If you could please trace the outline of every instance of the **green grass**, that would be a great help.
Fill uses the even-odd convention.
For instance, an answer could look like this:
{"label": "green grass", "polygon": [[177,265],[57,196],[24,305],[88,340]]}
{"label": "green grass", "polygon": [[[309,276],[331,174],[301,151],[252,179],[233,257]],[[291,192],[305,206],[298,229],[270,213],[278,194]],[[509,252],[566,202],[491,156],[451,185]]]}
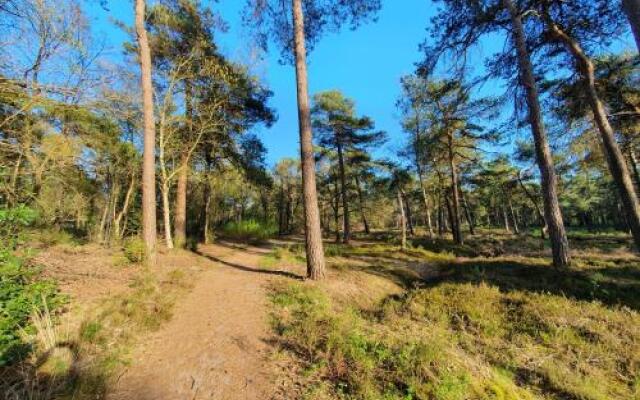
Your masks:
{"label": "green grass", "polygon": [[272,223],[266,223],[256,220],[246,220],[239,222],[230,222],[224,225],[221,231],[222,236],[228,239],[252,243],[261,243],[273,237],[277,234],[277,227]]}
{"label": "green grass", "polygon": [[[346,291],[344,275],[337,275],[335,284],[330,281],[319,284],[291,283],[275,285],[271,299],[274,305],[272,321],[280,345],[305,372],[296,378],[308,399],[403,399],[455,400],[472,399],[547,399],[614,400],[640,399],[640,276],[637,261],[579,260],[573,270],[559,271],[548,266],[548,260],[541,258],[511,257],[458,259],[449,251],[439,252],[412,248],[404,252],[392,245],[378,244],[357,247],[341,246],[330,254],[329,262],[340,273],[375,275],[398,283],[407,289],[401,294],[389,295],[371,309],[359,309],[357,299],[337,294]],[[429,265],[429,279],[425,282],[409,271],[421,264]],[[353,280],[353,286],[366,281],[363,275]]]}

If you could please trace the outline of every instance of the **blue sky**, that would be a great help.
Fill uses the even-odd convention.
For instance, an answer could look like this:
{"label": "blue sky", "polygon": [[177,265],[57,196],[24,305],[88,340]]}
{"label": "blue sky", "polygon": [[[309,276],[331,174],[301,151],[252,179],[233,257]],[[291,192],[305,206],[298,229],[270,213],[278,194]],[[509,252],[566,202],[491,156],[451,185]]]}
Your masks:
{"label": "blue sky", "polygon": [[[427,36],[426,32],[434,7],[429,0],[384,0],[383,9],[377,23],[367,24],[354,31],[346,29],[336,33],[330,33],[321,40],[309,58],[310,94],[329,89],[339,89],[355,100],[359,113],[372,117],[376,122],[377,128],[388,132],[390,139],[384,149],[378,149],[378,155],[394,153],[400,146],[402,135],[395,106],[400,90],[399,77],[414,72],[414,63],[420,60],[419,45]],[[259,134],[269,151],[268,158],[270,165],[283,157],[298,157],[299,149],[294,69],[290,66],[278,64],[279,54],[274,47],[262,63],[255,70],[275,94],[270,103],[277,111],[279,120],[271,129],[259,129]],[[240,14],[245,0],[219,0],[219,2],[206,2],[218,12],[229,24],[229,32],[218,35],[218,42],[225,54],[235,60],[245,60],[250,44],[241,23]],[[88,9],[97,36],[107,41],[115,58],[121,53],[121,42],[127,38],[120,30],[109,22],[109,18],[114,18],[131,24],[133,8],[131,1],[119,0],[108,0],[108,13],[95,4]]]}

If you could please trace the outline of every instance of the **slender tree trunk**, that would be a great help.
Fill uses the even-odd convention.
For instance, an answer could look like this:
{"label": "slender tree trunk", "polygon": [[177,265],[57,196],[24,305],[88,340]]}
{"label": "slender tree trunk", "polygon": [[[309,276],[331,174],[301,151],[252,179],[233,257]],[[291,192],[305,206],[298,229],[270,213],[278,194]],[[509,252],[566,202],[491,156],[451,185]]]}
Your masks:
{"label": "slender tree trunk", "polygon": [[174,248],[171,226],[171,214],[169,197],[169,193],[170,189],[167,183],[163,183],[161,188],[161,192],[163,209],[163,218],[164,226],[165,240],[167,248],[172,249]]}
{"label": "slender tree trunk", "polygon": [[545,241],[545,233],[547,229],[546,222],[543,213],[534,196],[531,192],[527,189],[522,180],[520,171],[518,171],[517,179],[526,196],[530,201],[533,205],[536,211],[539,220],[541,224],[541,239]]}
{"label": "slender tree trunk", "polygon": [[343,210],[343,223],[344,227],[343,236],[343,243],[347,244],[349,243],[351,234],[350,233],[350,216],[347,192],[346,175],[344,162],[344,158],[343,149],[338,139],[338,144],[337,148],[338,150],[339,172],[340,173],[341,195]]}
{"label": "slender tree trunk", "polygon": [[292,0],[292,7],[294,31],[294,42],[297,85],[297,96],[299,120],[304,203],[307,271],[307,277],[313,280],[319,280],[325,278],[325,262],[318,206],[315,170],[315,163],[312,139],[312,129],[308,93],[308,79],[307,74],[304,20],[302,0]]}
{"label": "slender tree trunk", "polygon": [[407,226],[405,212],[403,202],[401,190],[397,190],[397,197],[398,207],[400,218],[401,240],[401,249],[406,251],[407,245]]}
{"label": "slender tree trunk", "polygon": [[452,206],[452,214],[451,218],[453,239],[456,244],[463,244],[463,238],[460,226],[460,208],[459,187],[457,169],[455,162],[453,138],[453,132],[448,132],[448,142],[449,162],[451,178]]}
{"label": "slender tree trunk", "polygon": [[518,234],[520,233],[516,214],[513,206],[512,201],[510,194],[507,194],[509,210],[510,210],[510,216],[511,214],[513,228],[515,233]]}
{"label": "slender tree trunk", "polygon": [[144,139],[142,185],[142,220],[143,239],[145,243],[145,261],[148,266],[156,266],[157,249],[156,228],[156,204],[155,181],[155,126],[153,104],[153,90],[151,72],[151,56],[145,23],[145,0],[135,0],[135,27],[138,44],[141,73],[141,85],[143,100],[144,128]]}
{"label": "slender tree trunk", "polygon": [[461,198],[465,213],[465,215],[469,228],[470,233],[471,235],[475,235],[475,230],[473,218],[463,190],[460,190],[460,192]]}
{"label": "slender tree trunk", "polygon": [[421,162],[420,151],[420,126],[418,110],[415,110],[416,114],[416,129],[414,133],[414,156],[416,165],[416,169],[418,174],[420,187],[425,208],[426,220],[428,230],[429,238],[432,238],[434,234],[431,218],[431,213],[428,199],[424,182],[424,176]]}
{"label": "slender tree trunk", "polygon": [[548,15],[543,15],[545,20],[552,34],[565,45],[575,60],[582,77],[588,99],[594,118],[602,139],[606,157],[611,175],[618,188],[637,251],[640,250],[640,206],[627,165],[621,150],[615,138],[614,132],[608,120],[605,105],[598,95],[596,87],[595,68],[592,61],[584,52],[580,44],[554,23]]}
{"label": "slender tree trunk", "polygon": [[127,216],[129,211],[130,205],[135,192],[136,178],[135,173],[132,173],[130,183],[126,193],[123,205],[121,210],[116,216],[114,220],[115,234],[117,240],[122,240],[124,233],[124,225],[122,224],[123,218]]}
{"label": "slender tree trunk", "polygon": [[401,191],[403,200],[406,210],[406,217],[410,235],[413,236],[415,235],[412,219],[412,212],[410,203],[408,197],[404,191],[404,190]]}
{"label": "slender tree trunk", "polygon": [[511,233],[511,229],[507,212],[506,208],[504,205],[501,207],[504,226],[504,227],[507,233]]}
{"label": "slender tree trunk", "polygon": [[187,157],[183,157],[177,181],[175,210],[174,221],[174,233],[175,231],[174,240],[175,246],[179,248],[184,248],[186,241],[186,212],[187,192],[189,165],[189,161],[184,159]]}
{"label": "slender tree trunk", "polygon": [[638,50],[640,52],[640,0],[622,0],[623,9],[631,26],[634,36]]}
{"label": "slender tree trunk", "polygon": [[634,176],[635,181],[637,189],[640,191],[640,173],[638,169],[638,166],[637,157],[632,145],[630,145],[629,148],[629,157]]}
{"label": "slender tree trunk", "polygon": [[541,182],[546,222],[549,229],[554,266],[558,268],[567,267],[570,263],[569,245],[558,200],[557,187],[557,179],[551,153],[543,121],[537,86],[529,53],[526,43],[525,34],[522,22],[522,17],[511,0],[503,0],[503,3],[508,10],[510,15],[515,46],[517,51],[520,79],[526,93],[529,121],[534,139],[537,163],[541,174]]}
{"label": "slender tree trunk", "polygon": [[370,233],[370,227],[366,215],[366,209],[365,202],[362,190],[359,179],[357,174],[354,175],[355,183],[358,194],[360,209],[361,216],[366,234],[369,235]]}

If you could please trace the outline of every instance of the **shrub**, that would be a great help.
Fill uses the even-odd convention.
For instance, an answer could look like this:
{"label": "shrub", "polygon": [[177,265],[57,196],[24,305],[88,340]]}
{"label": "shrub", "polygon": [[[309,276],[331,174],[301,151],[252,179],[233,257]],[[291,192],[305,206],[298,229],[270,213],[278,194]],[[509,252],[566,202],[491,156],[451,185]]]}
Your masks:
{"label": "shrub", "polygon": [[124,255],[129,262],[134,263],[140,263],[144,261],[145,253],[145,245],[143,240],[138,237],[131,237],[126,240],[123,247],[123,251]]}
{"label": "shrub", "polygon": [[41,313],[46,309],[47,305],[52,309],[61,304],[63,300],[57,293],[56,285],[52,281],[40,279],[38,268],[28,265],[23,257],[19,257],[16,253],[16,249],[21,242],[23,230],[35,220],[37,214],[27,207],[22,206],[11,209],[0,210],[0,366],[10,364],[24,357],[31,349],[30,343],[25,343],[22,337],[22,331],[29,332],[33,330],[30,320],[30,316],[35,313]]}
{"label": "shrub", "polygon": [[229,222],[222,228],[222,232],[225,237],[230,239],[249,242],[262,242],[274,236],[277,232],[277,228],[274,224],[267,222],[263,222],[256,220],[245,220],[238,222]]}

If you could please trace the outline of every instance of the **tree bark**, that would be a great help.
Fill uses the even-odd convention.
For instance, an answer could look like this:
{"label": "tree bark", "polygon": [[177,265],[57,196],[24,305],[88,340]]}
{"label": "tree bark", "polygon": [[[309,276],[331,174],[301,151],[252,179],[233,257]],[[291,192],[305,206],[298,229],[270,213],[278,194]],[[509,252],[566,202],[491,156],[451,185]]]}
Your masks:
{"label": "tree bark", "polygon": [[342,240],[344,244],[348,244],[350,240],[350,216],[347,192],[346,175],[344,161],[344,155],[342,146],[338,138],[338,146],[337,144],[338,154],[339,168],[341,188],[341,195],[343,210],[343,224],[344,228]]}
{"label": "tree bark", "polygon": [[401,249],[406,251],[407,245],[407,226],[405,212],[403,202],[401,190],[397,190],[397,198],[398,206],[400,217],[401,241]]}
{"label": "tree bark", "polygon": [[620,147],[615,138],[614,132],[608,120],[605,105],[598,95],[596,87],[595,68],[593,63],[576,40],[571,37],[552,21],[549,15],[545,14],[543,17],[553,35],[564,45],[574,58],[578,67],[578,71],[581,75],[593,116],[601,136],[609,169],[615,183],[618,188],[627,218],[627,222],[631,231],[635,244],[636,250],[640,250],[640,206],[627,165]]}
{"label": "tree bark", "polygon": [[307,74],[304,20],[302,0],[292,0],[292,7],[294,31],[294,46],[297,88],[297,97],[299,121],[303,190],[304,201],[307,277],[313,280],[319,280],[325,278],[325,263],[317,196],[314,153],[312,139],[312,130],[308,92],[308,79]]}
{"label": "tree bark", "polygon": [[167,248],[172,249],[174,248],[171,226],[171,215],[169,196],[169,191],[170,189],[167,183],[163,183],[161,186],[161,191],[163,211],[163,221],[164,225],[165,241]]}
{"label": "tree bark", "polygon": [[526,92],[526,98],[528,109],[528,117],[534,139],[537,164],[540,169],[545,218],[548,227],[552,250],[553,264],[557,268],[567,267],[570,263],[569,245],[559,204],[557,190],[557,179],[550,149],[543,121],[537,86],[529,53],[526,43],[525,34],[522,22],[522,18],[511,0],[503,0],[503,3],[508,10],[510,14],[514,40],[518,58],[518,64],[521,82]]}
{"label": "tree bark", "polygon": [[408,197],[404,191],[404,190],[401,191],[403,200],[406,210],[406,218],[409,230],[409,234],[413,237],[415,234],[412,219],[412,212],[410,204]]}
{"label": "tree bark", "polygon": [[461,188],[460,192],[461,198],[465,213],[465,215],[469,228],[470,233],[471,235],[475,235],[475,228],[473,218],[463,190]]}
{"label": "tree bark", "polygon": [[145,0],[135,0],[135,27],[138,44],[141,73],[141,86],[143,99],[144,133],[143,167],[142,176],[142,222],[143,238],[145,245],[145,261],[148,266],[155,266],[157,257],[156,220],[155,165],[155,129],[152,80],[151,73],[151,56],[145,23]]}
{"label": "tree bark", "polygon": [[365,202],[362,190],[359,179],[357,174],[355,174],[355,178],[354,176],[357,191],[359,200],[360,210],[362,220],[364,227],[365,232],[367,235],[370,234],[370,227],[366,215],[366,211]]}
{"label": "tree bark", "polygon": [[542,211],[535,198],[526,187],[523,182],[519,170],[518,172],[517,179],[526,196],[530,201],[533,205],[535,209],[541,224],[541,239],[545,241],[545,233],[547,228],[544,216]]}
{"label": "tree bark", "polygon": [[622,0],[623,9],[631,26],[632,31],[637,45],[638,51],[640,51],[640,0]]}
{"label": "tree bark", "polygon": [[184,248],[186,243],[186,212],[187,192],[189,165],[189,161],[184,159],[185,157],[183,158],[178,176],[176,192],[176,197],[174,221],[174,245],[179,248]]}
{"label": "tree bark", "polygon": [[459,187],[457,169],[455,162],[453,138],[453,132],[448,132],[448,146],[451,182],[452,202],[452,210],[451,220],[453,239],[456,244],[463,244],[463,238],[460,226],[460,208]]}
{"label": "tree bark", "polygon": [[638,166],[637,157],[632,145],[629,145],[629,156],[632,169],[634,174],[634,178],[636,182],[637,189],[640,191],[640,171],[638,170]]}

